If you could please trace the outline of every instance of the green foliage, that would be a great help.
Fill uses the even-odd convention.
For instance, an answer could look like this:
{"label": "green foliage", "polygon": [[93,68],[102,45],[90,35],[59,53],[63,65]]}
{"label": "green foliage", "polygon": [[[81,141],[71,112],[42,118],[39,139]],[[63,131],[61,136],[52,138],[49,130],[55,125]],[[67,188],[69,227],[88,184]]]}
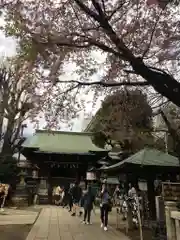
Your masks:
{"label": "green foliage", "polygon": [[8,155],[4,156],[6,155],[0,155],[0,181],[6,183],[8,183],[12,181],[12,179],[13,179],[17,176],[18,172],[17,162],[16,161],[12,156]]}
{"label": "green foliage", "polygon": [[6,36],[9,37],[15,37],[18,41],[18,46],[17,51],[18,55],[25,59],[23,60],[35,61],[37,57],[37,49],[35,45],[29,35],[27,35],[22,26],[22,24],[19,19],[15,18],[16,17],[11,14],[7,14],[5,17],[5,28],[2,28],[2,30],[4,30]]}
{"label": "green foliage", "polygon": [[172,155],[179,156],[180,152],[179,153],[180,139],[180,109],[176,106],[173,104],[171,103],[164,107],[163,111],[166,117],[168,122],[169,122],[169,127],[166,122],[163,121],[163,119],[161,119],[162,127],[164,127],[169,133],[167,139],[167,144],[168,152],[172,154]]}
{"label": "green foliage", "polygon": [[108,138],[104,133],[100,131],[101,132],[94,132],[92,139],[93,142],[98,146],[102,148],[104,148],[106,142],[108,142]]}
{"label": "green foliage", "polygon": [[140,149],[146,145],[151,145],[153,142],[153,138],[151,134],[152,128],[152,110],[150,106],[147,101],[147,96],[138,90],[133,90],[129,91],[125,90],[115,92],[113,95],[107,97],[100,108],[95,117],[95,119],[90,130],[95,133],[93,141],[99,146],[104,147],[105,143],[112,145],[114,144],[112,140],[120,145],[123,150],[129,150],[133,152]]}

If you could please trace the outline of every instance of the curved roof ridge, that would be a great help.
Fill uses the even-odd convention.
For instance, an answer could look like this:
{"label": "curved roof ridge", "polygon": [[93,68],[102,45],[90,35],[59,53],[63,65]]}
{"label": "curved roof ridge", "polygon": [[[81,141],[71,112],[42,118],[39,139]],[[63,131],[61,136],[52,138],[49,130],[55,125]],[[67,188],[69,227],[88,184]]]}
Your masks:
{"label": "curved roof ridge", "polygon": [[74,132],[69,131],[65,131],[55,130],[49,130],[37,129],[35,133],[41,133],[56,134],[63,134],[78,135],[87,135],[91,136],[94,134],[90,132],[76,132],[72,131]]}

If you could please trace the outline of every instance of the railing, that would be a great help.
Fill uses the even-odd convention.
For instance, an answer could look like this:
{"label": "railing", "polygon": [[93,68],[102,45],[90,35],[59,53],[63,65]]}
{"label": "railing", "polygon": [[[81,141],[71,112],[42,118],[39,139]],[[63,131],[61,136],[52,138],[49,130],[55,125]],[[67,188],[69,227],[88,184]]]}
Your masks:
{"label": "railing", "polygon": [[180,240],[180,212],[176,211],[171,211],[171,219],[173,227],[175,231],[174,235],[175,239],[174,237],[175,240]]}
{"label": "railing", "polygon": [[166,220],[167,236],[167,240],[180,240],[180,212],[178,211],[177,210],[177,206],[176,208],[177,203],[175,202],[166,202],[165,204]]}

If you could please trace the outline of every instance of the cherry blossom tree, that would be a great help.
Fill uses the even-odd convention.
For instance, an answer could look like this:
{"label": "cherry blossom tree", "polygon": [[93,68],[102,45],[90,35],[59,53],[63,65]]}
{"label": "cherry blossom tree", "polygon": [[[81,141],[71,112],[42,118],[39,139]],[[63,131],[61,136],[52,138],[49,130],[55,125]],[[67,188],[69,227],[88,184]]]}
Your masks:
{"label": "cherry blossom tree", "polygon": [[37,79],[35,71],[29,72],[28,70],[29,64],[20,58],[14,58],[5,60],[1,63],[0,70],[0,109],[1,113],[0,120],[0,133],[1,141],[2,145],[1,154],[12,154],[16,141],[19,136],[23,122],[29,117],[32,116],[38,112],[40,106],[36,104],[40,101],[40,96],[37,91]]}
{"label": "cherry blossom tree", "polygon": [[[34,64],[39,64],[44,68],[51,70],[47,79],[55,84],[59,82],[62,84],[70,84],[70,89],[86,85],[99,85],[103,87],[116,87],[124,85],[129,86],[139,86],[143,87],[147,85],[153,86],[154,90],[178,106],[180,106],[180,83],[177,81],[179,72],[178,62],[179,52],[179,19],[178,21],[179,7],[168,5],[162,9],[153,4],[149,6],[146,1],[142,0],[134,1],[127,0],[121,1],[117,0],[113,1],[95,0],[71,0],[53,1],[49,0],[39,1],[18,1],[10,2],[4,0],[5,18],[7,24],[5,28],[6,34],[17,37],[19,43],[23,54],[32,60],[33,59]],[[71,61],[76,63],[76,67],[75,71],[78,76],[76,80],[62,81],[61,77],[63,66]],[[105,59],[101,64],[92,55],[96,51]],[[100,81],[90,81],[95,73],[100,75]]]}

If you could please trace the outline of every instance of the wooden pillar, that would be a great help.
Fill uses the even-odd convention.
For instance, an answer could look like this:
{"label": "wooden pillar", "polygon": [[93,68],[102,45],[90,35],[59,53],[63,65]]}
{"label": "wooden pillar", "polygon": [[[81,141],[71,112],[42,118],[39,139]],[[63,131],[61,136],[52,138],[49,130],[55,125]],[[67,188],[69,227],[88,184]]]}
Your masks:
{"label": "wooden pillar", "polygon": [[155,177],[152,175],[153,176],[148,176],[147,181],[148,195],[149,211],[151,219],[154,220],[156,219],[156,213],[155,200],[155,196],[154,181]]}
{"label": "wooden pillar", "polygon": [[[127,212],[127,221],[126,232],[129,232],[127,231],[132,230],[134,226],[133,225],[133,220],[131,204],[130,205],[128,200],[127,203],[127,209],[128,207]],[[128,174],[126,174],[126,180],[127,178],[126,188],[128,193],[129,187],[129,183],[132,183],[134,179],[132,179],[132,175]]]}
{"label": "wooden pillar", "polygon": [[127,215],[127,230],[125,231],[130,230],[132,230],[134,228],[133,221],[132,211],[131,204],[130,205],[128,200],[127,203],[128,210]]}
{"label": "wooden pillar", "polygon": [[52,194],[53,190],[52,181],[52,177],[50,172],[48,172],[48,200],[49,204],[52,204],[53,200],[52,202],[53,198]]}

